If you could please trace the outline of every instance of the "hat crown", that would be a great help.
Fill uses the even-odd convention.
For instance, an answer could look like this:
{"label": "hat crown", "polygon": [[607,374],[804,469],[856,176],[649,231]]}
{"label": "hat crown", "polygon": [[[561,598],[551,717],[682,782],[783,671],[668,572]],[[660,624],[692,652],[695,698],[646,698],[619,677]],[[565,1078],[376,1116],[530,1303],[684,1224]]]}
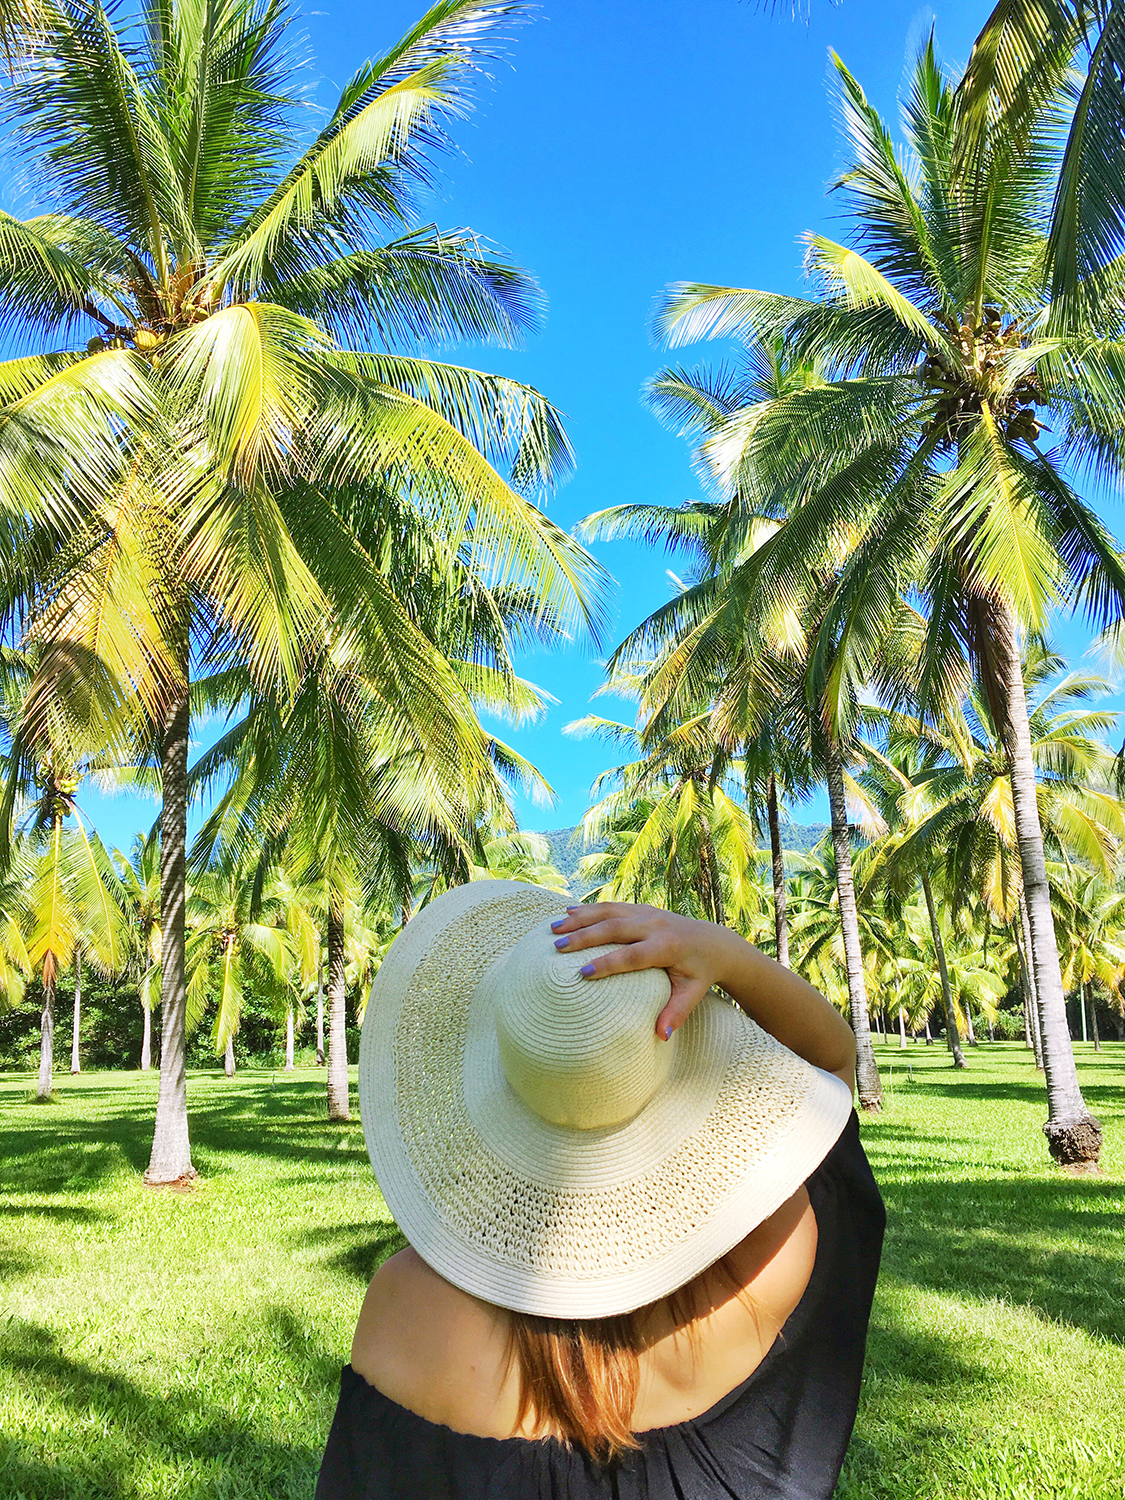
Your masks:
{"label": "hat crown", "polygon": [[669,1073],[677,1039],[667,1042],[656,1037],[655,1023],[671,992],[670,982],[664,969],[651,969],[589,981],[578,971],[595,956],[614,951],[614,945],[591,947],[572,954],[555,951],[549,922],[542,922],[530,931],[489,974],[501,1065],[512,1089],[532,1111],[548,1122],[580,1130],[620,1125],[635,1117],[653,1097]]}

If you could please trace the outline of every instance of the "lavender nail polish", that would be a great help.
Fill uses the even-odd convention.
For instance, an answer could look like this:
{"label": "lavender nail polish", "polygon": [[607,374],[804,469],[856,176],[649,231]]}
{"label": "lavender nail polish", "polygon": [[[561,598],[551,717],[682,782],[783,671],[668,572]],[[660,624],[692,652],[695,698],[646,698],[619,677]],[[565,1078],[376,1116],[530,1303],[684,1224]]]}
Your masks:
{"label": "lavender nail polish", "polygon": [[584,977],[593,977],[595,967],[592,962],[581,967],[579,973]]}
{"label": "lavender nail polish", "polygon": [[673,1028],[669,1025],[664,1028],[663,1036],[666,1041],[670,1040]]}
{"label": "lavender nail polish", "polygon": [[550,923],[551,929],[556,931],[566,919],[565,917],[561,917]]}
{"label": "lavender nail polish", "polygon": [[570,941],[569,936],[565,936],[565,935],[555,940],[555,945],[556,949],[563,949],[567,947]]}

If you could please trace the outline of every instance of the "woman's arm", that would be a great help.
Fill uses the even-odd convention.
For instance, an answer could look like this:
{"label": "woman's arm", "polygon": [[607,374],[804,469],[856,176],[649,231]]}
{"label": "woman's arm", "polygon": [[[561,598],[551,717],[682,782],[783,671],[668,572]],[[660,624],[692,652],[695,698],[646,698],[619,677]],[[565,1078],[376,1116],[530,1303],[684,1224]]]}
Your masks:
{"label": "woman's arm", "polygon": [[558,947],[570,953],[605,944],[621,945],[616,951],[593,959],[582,971],[591,979],[648,968],[665,967],[673,984],[670,999],[657,1021],[657,1033],[667,1039],[684,1021],[712,986],[723,988],[750,1017],[798,1055],[854,1086],[855,1045],[851,1028],[841,1015],[809,983],[760,952],[728,928],[646,906],[615,902],[568,907],[567,915],[552,924]]}

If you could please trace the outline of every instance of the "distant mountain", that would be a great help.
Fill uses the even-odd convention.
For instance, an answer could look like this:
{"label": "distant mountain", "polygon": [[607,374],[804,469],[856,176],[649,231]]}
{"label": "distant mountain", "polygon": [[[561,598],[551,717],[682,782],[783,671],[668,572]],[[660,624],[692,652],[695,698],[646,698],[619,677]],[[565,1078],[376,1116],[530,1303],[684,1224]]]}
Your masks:
{"label": "distant mountain", "polygon": [[[584,849],[580,829],[573,827],[561,829],[542,831],[550,846],[552,863],[564,875],[574,895],[583,895],[588,887],[577,880],[578,863],[585,853],[603,848],[604,844],[594,845],[590,850]],[[807,825],[792,823],[782,823],[781,836],[783,849],[796,852],[808,852],[829,832],[829,825],[818,823]]]}

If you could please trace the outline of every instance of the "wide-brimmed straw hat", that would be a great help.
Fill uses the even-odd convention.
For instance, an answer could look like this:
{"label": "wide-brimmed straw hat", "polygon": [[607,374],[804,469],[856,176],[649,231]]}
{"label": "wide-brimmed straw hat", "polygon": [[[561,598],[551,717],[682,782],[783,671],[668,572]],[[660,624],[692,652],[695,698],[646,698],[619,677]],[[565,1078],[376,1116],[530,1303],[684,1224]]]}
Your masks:
{"label": "wide-brimmed straw hat", "polygon": [[653,969],[588,981],[577,970],[605,947],[558,953],[548,924],[565,910],[563,898],[538,886],[495,879],[453,888],[413,917],[390,948],[373,986],[364,1021],[359,1064],[359,1098],[368,1151],[387,1205],[413,1247],[433,1269],[463,1290],[502,1307],[553,1317],[585,1318],[624,1313],[669,1294],[722,1256],[791,1196],[828,1153],[850,1115],[851,1095],[843,1081],[804,1062],[715,992],[707,996],[668,1043],[655,1036],[655,1022],[671,991],[666,971]]}

